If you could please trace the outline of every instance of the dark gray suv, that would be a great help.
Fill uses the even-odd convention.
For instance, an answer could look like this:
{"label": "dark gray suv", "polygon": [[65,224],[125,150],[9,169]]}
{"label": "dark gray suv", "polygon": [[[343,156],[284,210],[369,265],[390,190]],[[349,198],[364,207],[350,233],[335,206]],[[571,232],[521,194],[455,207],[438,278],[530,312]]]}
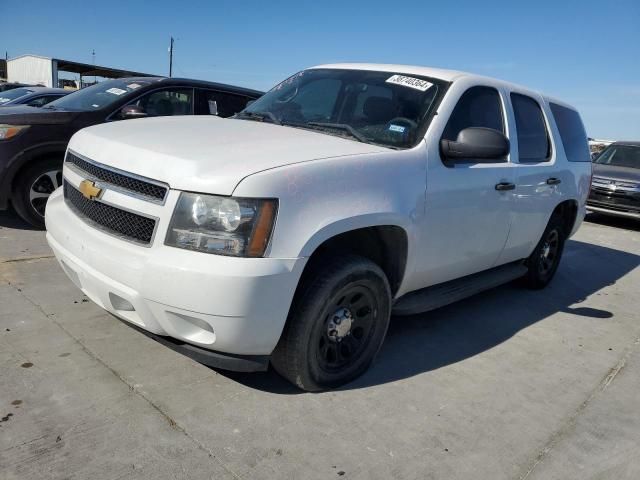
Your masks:
{"label": "dark gray suv", "polygon": [[640,142],[621,142],[612,143],[594,159],[592,185],[590,195],[587,202],[587,209],[596,212],[611,215],[640,219]]}

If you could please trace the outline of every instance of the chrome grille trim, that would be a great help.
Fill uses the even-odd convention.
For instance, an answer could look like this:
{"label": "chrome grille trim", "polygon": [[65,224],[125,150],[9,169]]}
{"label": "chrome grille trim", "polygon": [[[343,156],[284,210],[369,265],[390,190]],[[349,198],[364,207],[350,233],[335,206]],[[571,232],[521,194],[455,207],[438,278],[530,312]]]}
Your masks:
{"label": "chrome grille trim", "polygon": [[63,191],[65,203],[79,218],[92,227],[118,239],[127,241],[136,245],[149,248],[153,245],[159,222],[159,218],[133,211],[119,205],[115,205],[100,199],[87,200],[70,182],[63,178]]}
{"label": "chrome grille trim", "polygon": [[65,165],[79,175],[89,180],[96,182],[100,186],[129,196],[160,205],[164,205],[169,192],[169,185],[152,179],[128,172],[96,162],[81,155],[69,149],[65,159]]}

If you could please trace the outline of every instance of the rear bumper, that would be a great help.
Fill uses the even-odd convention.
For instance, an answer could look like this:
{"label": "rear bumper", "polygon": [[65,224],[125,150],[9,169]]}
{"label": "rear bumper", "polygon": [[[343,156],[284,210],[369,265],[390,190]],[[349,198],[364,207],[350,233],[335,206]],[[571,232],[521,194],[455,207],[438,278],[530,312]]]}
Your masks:
{"label": "rear bumper", "polygon": [[[180,349],[198,353],[214,360],[202,362],[227,369],[243,362],[227,361],[230,356],[269,356],[278,341],[286,320],[290,304],[306,259],[234,258],[189,251],[163,245],[164,231],[159,231],[155,243],[149,248],[141,247],[104,233],[88,225],[68,208],[59,188],[50,198],[46,209],[47,240],[60,264],[74,284],[99,306],[120,318],[156,336],[174,338],[177,344],[189,344]],[[264,363],[263,359],[253,359],[254,363]]]}

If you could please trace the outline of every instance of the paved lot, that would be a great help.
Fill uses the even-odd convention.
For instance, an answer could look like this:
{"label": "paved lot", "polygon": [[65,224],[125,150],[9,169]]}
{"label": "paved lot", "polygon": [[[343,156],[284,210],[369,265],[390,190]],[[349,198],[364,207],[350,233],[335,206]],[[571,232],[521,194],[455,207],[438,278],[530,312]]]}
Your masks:
{"label": "paved lot", "polygon": [[0,214],[0,476],[1,480],[24,479],[208,478],[347,479],[640,479],[640,228],[631,222],[603,220],[586,223],[568,246],[559,274],[549,289],[535,293],[510,284],[427,315],[394,319],[387,341],[373,369],[359,380],[336,392],[303,395],[273,373],[239,375],[212,370],[160,345],[94,306],[68,281],[52,257],[41,232],[27,230],[12,214]]}

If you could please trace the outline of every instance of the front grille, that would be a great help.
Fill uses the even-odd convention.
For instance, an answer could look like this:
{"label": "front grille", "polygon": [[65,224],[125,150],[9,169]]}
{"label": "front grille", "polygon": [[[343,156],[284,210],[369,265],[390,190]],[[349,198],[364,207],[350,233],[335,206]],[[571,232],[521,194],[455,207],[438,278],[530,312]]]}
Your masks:
{"label": "front grille", "polygon": [[138,195],[155,202],[163,202],[167,193],[167,187],[137,178],[102,167],[83,159],[69,151],[66,157],[66,162],[75,166],[82,171],[81,174],[85,177],[91,177],[91,179],[101,181],[120,188],[128,192]]}
{"label": "front grille", "polygon": [[90,200],[86,198],[74,187],[65,181],[63,189],[65,201],[76,213],[81,218],[93,226],[108,233],[112,234],[143,245],[149,245],[152,240],[157,220],[123,210],[96,200]]}

